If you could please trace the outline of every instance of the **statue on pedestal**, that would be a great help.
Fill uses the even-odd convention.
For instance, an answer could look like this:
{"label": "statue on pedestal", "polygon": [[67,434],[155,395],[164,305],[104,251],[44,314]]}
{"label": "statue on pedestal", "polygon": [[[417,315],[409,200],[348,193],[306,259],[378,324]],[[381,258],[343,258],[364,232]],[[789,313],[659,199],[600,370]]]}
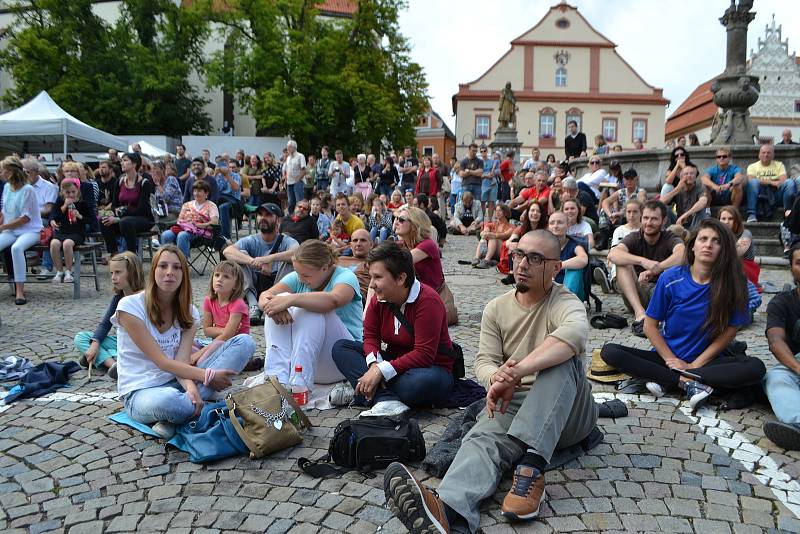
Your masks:
{"label": "statue on pedestal", "polygon": [[511,83],[507,82],[501,93],[499,104],[499,115],[498,120],[499,128],[512,128],[512,123],[515,130],[516,128],[516,113],[517,109],[516,104],[516,98],[511,88]]}

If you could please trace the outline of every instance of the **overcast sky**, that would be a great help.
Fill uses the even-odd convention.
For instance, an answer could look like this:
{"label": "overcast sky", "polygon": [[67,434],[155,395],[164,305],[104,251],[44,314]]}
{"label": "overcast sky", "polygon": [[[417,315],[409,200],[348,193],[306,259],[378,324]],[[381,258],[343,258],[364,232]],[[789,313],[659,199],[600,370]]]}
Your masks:
{"label": "overcast sky", "polygon": [[[570,4],[575,6],[594,28],[616,44],[618,53],[650,84],[664,89],[664,96],[671,101],[667,117],[699,84],[724,71],[726,42],[725,29],[718,21],[729,4],[728,0],[572,0]],[[534,26],[558,0],[409,0],[409,8],[400,15],[401,32],[411,41],[413,59],[425,68],[432,106],[453,129],[455,124],[451,100],[459,85],[476,79],[509,49],[510,41]],[[789,52],[800,51],[800,20],[798,0],[754,0],[755,18],[748,28],[748,59],[774,13],[776,22],[783,26],[782,37],[789,40]]]}

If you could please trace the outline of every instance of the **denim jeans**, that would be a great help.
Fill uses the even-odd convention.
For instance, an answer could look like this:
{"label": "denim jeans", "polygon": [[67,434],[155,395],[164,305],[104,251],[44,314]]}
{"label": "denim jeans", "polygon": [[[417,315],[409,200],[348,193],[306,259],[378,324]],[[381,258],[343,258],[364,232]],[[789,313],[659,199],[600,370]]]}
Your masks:
{"label": "denim jeans", "polygon": [[375,226],[370,231],[370,236],[373,241],[377,238],[379,239],[379,243],[385,241],[391,232],[389,228],[383,227],[379,227]]}
{"label": "denim jeans", "polygon": [[[800,423],[800,376],[782,364],[778,364],[768,370],[763,380],[763,386],[777,419],[784,423]],[[795,355],[797,359],[800,355]]]}
{"label": "denim jeans", "polygon": [[317,192],[329,192],[330,186],[330,180],[326,178],[319,178],[319,176],[316,180],[316,186]]}
{"label": "denim jeans", "polygon": [[[450,395],[454,381],[452,373],[443,368],[436,366],[421,368],[413,368],[401,374],[397,375],[387,382],[385,388],[378,388],[372,400],[373,404],[382,401],[398,400],[409,406],[417,406],[425,408],[442,403]],[[357,341],[339,340],[333,346],[332,354],[335,364],[351,385],[355,388],[358,380],[368,370],[363,352],[363,343]],[[356,394],[355,402],[366,406],[366,398]]]}
{"label": "denim jeans", "polygon": [[240,202],[234,197],[224,195],[220,195],[218,202],[218,208],[221,234],[226,238],[231,239],[231,215],[235,203]]}
{"label": "denim jeans", "polygon": [[[141,423],[150,424],[159,421],[164,421],[175,424],[182,424],[191,419],[195,409],[194,405],[176,379],[164,385],[137,390],[125,396],[124,401],[124,406],[131,418]],[[239,373],[253,354],[256,348],[253,340],[248,334],[239,334],[228,340],[212,354],[199,364],[198,368],[229,369]],[[202,384],[197,384],[199,392],[204,401],[211,398],[215,391]]]}
{"label": "denim jeans", "polygon": [[288,212],[290,215],[294,213],[295,204],[299,201],[304,199],[304,185],[302,180],[298,180],[295,184],[289,185],[287,183],[288,205]]}
{"label": "denim jeans", "polygon": [[[103,368],[103,362],[110,358],[116,359],[117,355],[117,337],[109,334],[100,344],[98,353],[93,362],[94,368]],[[74,343],[76,349],[81,355],[85,354],[91,344],[93,332],[86,331],[82,331],[75,334]]]}
{"label": "denim jeans", "polygon": [[382,193],[386,195],[387,199],[390,199],[391,195],[393,191],[393,187],[389,184],[379,182],[376,188],[376,193],[379,197]]}
{"label": "denim jeans", "polygon": [[181,231],[177,235],[171,230],[165,230],[161,236],[161,243],[163,244],[176,243],[178,247],[183,253],[187,260],[190,258],[190,251],[191,243],[197,236],[185,231]]}
{"label": "denim jeans", "polygon": [[[777,188],[777,197],[779,203],[782,202],[784,211],[791,209],[793,200],[796,193],[796,186],[795,181],[791,179],[787,179],[784,183]],[[753,179],[748,181],[746,192],[746,210],[748,216],[756,216],[758,196],[761,185],[758,179]]]}
{"label": "denim jeans", "polygon": [[464,191],[468,191],[472,194],[474,199],[477,200],[481,199],[482,188],[480,183],[474,183],[470,184],[462,184],[462,197]]}
{"label": "denim jeans", "polygon": [[412,193],[415,189],[415,184],[413,181],[409,183],[403,183],[399,184],[399,188],[400,190],[403,194],[407,191],[412,191]]}

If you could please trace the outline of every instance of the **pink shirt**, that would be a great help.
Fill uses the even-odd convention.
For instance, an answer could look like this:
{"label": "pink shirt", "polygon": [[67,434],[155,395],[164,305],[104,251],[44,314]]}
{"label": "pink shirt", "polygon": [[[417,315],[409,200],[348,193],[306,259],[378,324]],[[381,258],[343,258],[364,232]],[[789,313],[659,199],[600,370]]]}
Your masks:
{"label": "pink shirt", "polygon": [[249,334],[250,328],[249,310],[244,300],[240,298],[223,306],[222,307],[217,299],[213,300],[208,296],[206,296],[203,303],[203,312],[209,312],[212,316],[213,327],[224,328],[227,324],[232,313],[241,313],[242,316],[240,324],[236,334]]}

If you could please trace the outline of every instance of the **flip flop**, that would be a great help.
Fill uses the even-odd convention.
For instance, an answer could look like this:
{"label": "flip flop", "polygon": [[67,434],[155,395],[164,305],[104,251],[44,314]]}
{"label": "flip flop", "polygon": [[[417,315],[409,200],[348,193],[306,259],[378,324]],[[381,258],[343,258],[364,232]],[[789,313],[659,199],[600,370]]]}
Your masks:
{"label": "flip flop", "polygon": [[28,301],[24,298],[16,298],[15,300],[15,304],[18,305],[25,305],[27,302]]}

